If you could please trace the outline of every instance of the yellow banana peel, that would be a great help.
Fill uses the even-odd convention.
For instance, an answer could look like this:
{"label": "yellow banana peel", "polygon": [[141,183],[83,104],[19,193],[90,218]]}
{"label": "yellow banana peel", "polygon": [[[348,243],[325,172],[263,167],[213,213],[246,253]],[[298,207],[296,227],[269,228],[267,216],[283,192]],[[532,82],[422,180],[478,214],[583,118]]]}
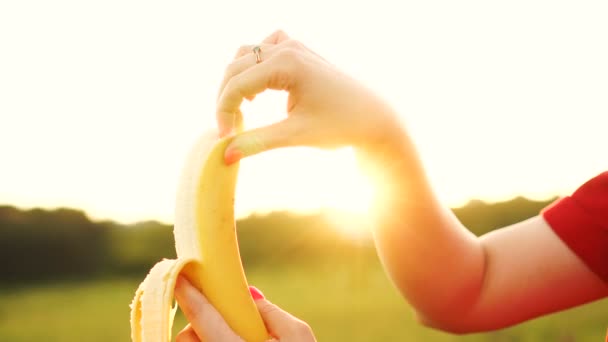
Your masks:
{"label": "yellow banana peel", "polygon": [[255,304],[249,293],[246,279],[240,258],[234,220],[234,197],[239,164],[226,165],[223,158],[228,139],[219,139],[215,131],[203,135],[188,157],[178,188],[176,205],[174,233],[177,255],[176,260],[164,259],[155,265],[137,290],[131,305],[131,337],[133,342],[164,342],[171,341],[173,318],[177,308],[174,304],[174,289],[177,276],[182,273],[201,291],[224,318],[230,327],[246,341],[259,342],[267,340],[269,336]]}

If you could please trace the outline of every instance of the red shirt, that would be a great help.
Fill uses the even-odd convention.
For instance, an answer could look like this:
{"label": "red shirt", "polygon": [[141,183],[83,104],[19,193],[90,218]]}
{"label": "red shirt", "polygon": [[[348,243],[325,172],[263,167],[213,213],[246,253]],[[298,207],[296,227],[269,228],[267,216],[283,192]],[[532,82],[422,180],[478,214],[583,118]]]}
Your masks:
{"label": "red shirt", "polygon": [[[553,230],[568,247],[596,274],[608,284],[608,172],[604,172],[585,183],[570,196],[560,199],[544,209],[541,213]],[[608,334],[605,341],[608,342]]]}
{"label": "red shirt", "polygon": [[584,184],[571,195],[555,202],[542,211],[542,215],[555,232],[574,253],[578,255],[585,264],[608,284],[608,172],[604,172]]}

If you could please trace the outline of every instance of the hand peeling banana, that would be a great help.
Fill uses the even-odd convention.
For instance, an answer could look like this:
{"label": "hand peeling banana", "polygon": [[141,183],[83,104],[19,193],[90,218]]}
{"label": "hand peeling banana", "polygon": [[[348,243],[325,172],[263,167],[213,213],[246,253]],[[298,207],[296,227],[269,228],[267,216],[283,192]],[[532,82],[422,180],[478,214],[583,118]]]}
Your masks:
{"label": "hand peeling banana", "polygon": [[177,260],[164,259],[154,266],[137,290],[131,306],[131,337],[133,342],[164,342],[171,341],[171,333],[174,316],[177,308],[174,304],[174,289],[177,276],[182,273],[198,288],[203,292],[210,302],[221,314],[232,329],[246,341],[256,342],[267,340],[269,336],[257,308],[250,295],[240,258],[234,222],[234,197],[238,168],[238,162],[228,166],[223,162],[224,151],[229,141],[225,139],[218,139],[217,132],[204,135],[195,146],[188,159],[179,185],[176,204],[174,233],[177,255]]}

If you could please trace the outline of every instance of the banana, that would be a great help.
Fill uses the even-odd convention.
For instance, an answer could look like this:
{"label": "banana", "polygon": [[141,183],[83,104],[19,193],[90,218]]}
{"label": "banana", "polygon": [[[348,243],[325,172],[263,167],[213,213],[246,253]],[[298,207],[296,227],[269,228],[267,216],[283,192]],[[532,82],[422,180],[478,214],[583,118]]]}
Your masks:
{"label": "banana", "polygon": [[174,289],[177,276],[182,273],[200,290],[204,293],[210,302],[221,314],[232,329],[246,341],[258,342],[267,340],[269,336],[255,304],[249,293],[245,276],[240,257],[234,222],[234,196],[238,171],[238,162],[228,166],[223,161],[224,150],[229,142],[226,138],[220,139],[215,131],[203,135],[188,157],[178,188],[176,204],[174,233],[177,256],[176,260],[164,259],[156,264],[139,287],[131,304],[131,339],[135,342],[170,342],[173,318],[177,308],[174,304]]}

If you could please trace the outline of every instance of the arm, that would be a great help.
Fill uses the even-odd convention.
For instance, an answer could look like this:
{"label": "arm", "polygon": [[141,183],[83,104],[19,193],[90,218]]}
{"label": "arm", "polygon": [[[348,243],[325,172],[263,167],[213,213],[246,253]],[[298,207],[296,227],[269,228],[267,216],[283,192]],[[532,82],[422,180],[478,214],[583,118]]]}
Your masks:
{"label": "arm", "polygon": [[[381,99],[352,78],[346,75],[299,42],[288,38],[284,32],[278,31],[262,42],[260,64],[249,46],[244,46],[228,68],[220,89],[216,115],[223,136],[229,135],[242,119],[240,108],[243,99],[250,99],[267,89],[288,91],[287,118],[271,125],[252,129],[234,136],[224,153],[227,164],[272,149],[291,146],[337,147],[352,146],[377,183],[375,240],[382,261],[388,273],[403,295],[415,308],[423,322],[434,327],[454,332],[469,332],[499,328],[543,314],[586,302],[607,295],[607,287],[572,254],[540,219],[530,220],[478,238],[461,225],[451,211],[439,202],[429,184],[412,142],[398,123],[398,115]],[[523,305],[534,301],[534,305]]]}
{"label": "arm", "polygon": [[477,238],[462,225],[448,208],[441,204],[433,192],[412,143],[404,132],[400,130],[381,147],[366,147],[357,149],[360,159],[370,170],[379,190],[375,204],[376,223],[374,235],[379,254],[385,268],[398,289],[415,309],[420,320],[428,326],[452,332],[462,333],[498,329],[536,317],[592,301],[608,295],[608,287],[562,242],[540,216],[498,230]]}

